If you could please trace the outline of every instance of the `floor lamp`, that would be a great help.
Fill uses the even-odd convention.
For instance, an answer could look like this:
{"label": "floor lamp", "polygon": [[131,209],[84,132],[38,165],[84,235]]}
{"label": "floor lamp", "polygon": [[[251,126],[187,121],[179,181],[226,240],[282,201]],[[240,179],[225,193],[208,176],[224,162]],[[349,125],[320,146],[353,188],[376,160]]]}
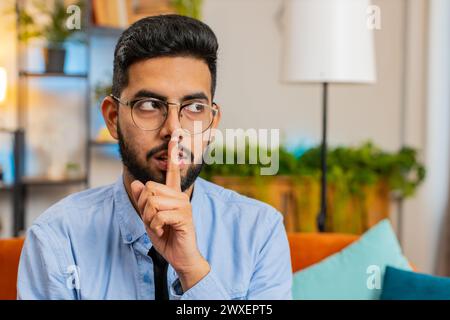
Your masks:
{"label": "floor lamp", "polygon": [[327,148],[328,86],[332,83],[372,83],[376,81],[374,42],[373,31],[368,22],[370,18],[368,11],[370,7],[370,0],[285,0],[282,16],[283,40],[283,57],[282,76],[283,82],[292,83],[320,83],[322,87],[322,132],[321,155],[321,181],[320,210],[317,221],[319,231],[324,232],[327,210],[327,168],[326,164]]}

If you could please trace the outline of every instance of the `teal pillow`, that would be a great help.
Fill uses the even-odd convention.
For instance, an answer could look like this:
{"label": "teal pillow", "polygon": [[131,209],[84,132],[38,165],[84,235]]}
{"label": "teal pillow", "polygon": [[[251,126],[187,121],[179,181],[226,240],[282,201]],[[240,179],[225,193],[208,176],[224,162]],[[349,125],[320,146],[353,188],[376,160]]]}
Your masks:
{"label": "teal pillow", "polygon": [[390,265],[401,269],[412,270],[407,260],[402,254],[398,241],[389,221],[386,218],[362,235],[360,239],[345,248],[341,251],[326,258],[320,262],[294,274],[292,290],[294,299],[380,299],[382,281],[386,265]]}
{"label": "teal pillow", "polygon": [[401,270],[388,266],[387,267],[384,277],[381,298],[383,300],[450,300],[450,278],[440,277],[424,274]]}

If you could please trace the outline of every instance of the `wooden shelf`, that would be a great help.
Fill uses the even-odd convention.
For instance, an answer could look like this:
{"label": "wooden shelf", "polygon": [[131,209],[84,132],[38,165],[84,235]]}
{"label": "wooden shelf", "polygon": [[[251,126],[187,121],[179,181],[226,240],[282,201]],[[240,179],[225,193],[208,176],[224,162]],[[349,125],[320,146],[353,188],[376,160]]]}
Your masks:
{"label": "wooden shelf", "polygon": [[63,73],[43,72],[35,72],[21,71],[20,70],[19,75],[25,77],[56,77],[75,78],[79,78],[84,79],[88,77],[88,73]]}
{"label": "wooden shelf", "polygon": [[12,185],[8,185],[6,184],[0,183],[0,192],[3,191],[11,191],[13,190],[13,186]]}
{"label": "wooden shelf", "polygon": [[89,28],[89,32],[91,35],[98,36],[106,36],[110,37],[119,38],[122,33],[125,29],[113,27],[103,26],[94,25]]}
{"label": "wooden shelf", "polygon": [[5,128],[1,128],[0,126],[0,133],[14,134],[14,130],[9,129]]}
{"label": "wooden shelf", "polygon": [[89,143],[90,145],[94,147],[96,146],[100,147],[105,146],[114,146],[118,145],[118,142],[112,141],[103,141],[91,140]]}
{"label": "wooden shelf", "polygon": [[24,185],[31,186],[62,186],[71,185],[82,184],[87,183],[87,177],[65,178],[57,179],[53,179],[48,177],[42,176],[38,177],[26,177],[22,178],[22,182]]}

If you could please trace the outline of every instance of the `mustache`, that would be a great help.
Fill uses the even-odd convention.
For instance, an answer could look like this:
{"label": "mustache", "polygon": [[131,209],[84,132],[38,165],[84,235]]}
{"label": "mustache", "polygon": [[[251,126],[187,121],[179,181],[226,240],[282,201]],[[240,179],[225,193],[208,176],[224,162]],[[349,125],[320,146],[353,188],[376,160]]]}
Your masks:
{"label": "mustache", "polygon": [[[151,150],[147,152],[146,157],[146,161],[150,160],[153,156],[159,152],[166,150],[168,150],[168,147],[169,141],[162,143],[161,145],[151,149]],[[188,149],[184,147],[181,147],[181,148],[185,154],[186,153],[187,155],[191,160],[192,163],[194,160],[194,156],[192,152]]]}

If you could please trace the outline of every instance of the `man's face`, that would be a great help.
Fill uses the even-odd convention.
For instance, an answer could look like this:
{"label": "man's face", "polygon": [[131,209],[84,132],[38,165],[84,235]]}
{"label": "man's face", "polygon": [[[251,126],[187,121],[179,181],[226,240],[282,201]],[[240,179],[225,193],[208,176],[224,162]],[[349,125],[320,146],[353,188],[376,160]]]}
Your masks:
{"label": "man's face", "polygon": [[[220,114],[214,118],[211,127],[203,133],[192,135],[181,129],[178,113],[179,107],[175,106],[169,107],[167,119],[159,129],[148,131],[143,130],[134,124],[130,106],[120,104],[117,111],[117,126],[108,126],[112,135],[119,140],[120,151],[124,165],[130,174],[136,179],[144,183],[150,180],[161,183],[165,183],[167,167],[167,159],[168,143],[173,134],[179,137],[181,185],[183,191],[190,187],[201,171],[203,153],[211,137],[211,129],[217,127]],[[120,97],[121,101],[129,101],[137,98],[150,97],[170,102],[183,104],[189,101],[195,101],[211,105],[211,76],[207,65],[204,61],[190,57],[162,57],[144,60],[131,65],[128,72],[129,81],[127,86],[122,92]],[[110,116],[104,113],[107,124]]]}

